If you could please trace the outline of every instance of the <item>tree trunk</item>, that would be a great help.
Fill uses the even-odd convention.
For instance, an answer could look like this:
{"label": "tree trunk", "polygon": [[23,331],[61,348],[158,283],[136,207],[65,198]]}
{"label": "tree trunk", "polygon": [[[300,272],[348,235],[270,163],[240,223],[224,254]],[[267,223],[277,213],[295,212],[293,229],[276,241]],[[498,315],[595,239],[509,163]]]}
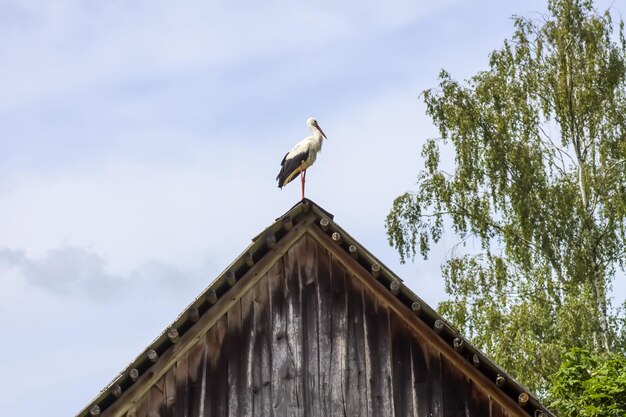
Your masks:
{"label": "tree trunk", "polygon": [[609,344],[608,338],[609,328],[608,330],[607,307],[606,294],[602,280],[603,276],[599,271],[595,271],[592,281],[597,310],[598,310],[598,322],[600,329],[600,334],[599,341],[602,347],[608,354],[611,350]]}

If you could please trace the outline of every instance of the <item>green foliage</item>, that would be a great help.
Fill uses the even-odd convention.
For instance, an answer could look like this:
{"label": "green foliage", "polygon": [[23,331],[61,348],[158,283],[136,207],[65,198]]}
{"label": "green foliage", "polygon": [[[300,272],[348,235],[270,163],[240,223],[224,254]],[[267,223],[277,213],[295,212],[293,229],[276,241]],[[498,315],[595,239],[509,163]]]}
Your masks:
{"label": "green foliage", "polygon": [[[557,371],[561,362],[560,352],[572,346],[597,351],[614,351],[624,344],[622,329],[607,294],[617,270],[625,271],[626,243],[626,44],[621,20],[616,26],[609,12],[598,14],[590,0],[549,0],[549,14],[537,22],[521,17],[515,18],[515,35],[489,56],[489,68],[461,84],[442,70],[438,88],[423,92],[427,110],[442,137],[428,140],[422,150],[425,166],[418,176],[418,191],[397,197],[386,223],[389,240],[404,261],[419,253],[425,258],[448,226],[459,237],[461,248],[469,241],[480,244],[480,251],[451,257],[443,267],[446,290],[452,298],[439,308],[506,369],[532,389],[544,391],[550,375]],[[440,155],[454,150],[454,167],[447,172]]]}
{"label": "green foliage", "polygon": [[572,349],[566,354],[558,371],[552,380],[552,386],[548,392],[548,401],[550,408],[561,417],[626,417],[626,357],[619,354],[604,357],[592,354],[588,350]]}

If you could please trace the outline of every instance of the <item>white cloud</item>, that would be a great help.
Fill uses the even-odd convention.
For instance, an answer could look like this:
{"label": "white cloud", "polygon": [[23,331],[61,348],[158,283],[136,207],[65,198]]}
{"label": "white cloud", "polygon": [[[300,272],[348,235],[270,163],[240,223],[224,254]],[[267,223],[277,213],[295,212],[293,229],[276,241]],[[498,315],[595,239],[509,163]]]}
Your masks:
{"label": "white cloud", "polygon": [[[98,302],[110,302],[115,298],[122,298],[129,292],[145,292],[145,288],[156,288],[160,291],[164,291],[175,297],[182,293],[186,294],[195,281],[205,284],[208,276],[216,274],[215,268],[209,263],[200,264],[194,269],[188,267],[184,270],[155,261],[149,261],[125,275],[114,275],[108,271],[105,260],[97,254],[79,247],[67,246],[50,250],[41,258],[29,257],[21,250],[0,249],[0,280],[4,287],[41,290],[53,296],[59,296],[64,299],[83,298]],[[0,295],[0,300],[9,302],[15,295],[5,289],[4,295]]]}

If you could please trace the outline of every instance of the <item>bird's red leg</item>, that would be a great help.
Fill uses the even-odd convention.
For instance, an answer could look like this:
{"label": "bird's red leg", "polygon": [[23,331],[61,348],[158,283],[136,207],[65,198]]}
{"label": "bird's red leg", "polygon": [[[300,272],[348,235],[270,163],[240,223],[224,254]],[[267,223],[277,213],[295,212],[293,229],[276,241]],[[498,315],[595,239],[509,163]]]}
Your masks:
{"label": "bird's red leg", "polygon": [[305,195],[305,184],[306,170],[303,170],[301,173],[301,178],[302,194],[302,198],[304,201]]}

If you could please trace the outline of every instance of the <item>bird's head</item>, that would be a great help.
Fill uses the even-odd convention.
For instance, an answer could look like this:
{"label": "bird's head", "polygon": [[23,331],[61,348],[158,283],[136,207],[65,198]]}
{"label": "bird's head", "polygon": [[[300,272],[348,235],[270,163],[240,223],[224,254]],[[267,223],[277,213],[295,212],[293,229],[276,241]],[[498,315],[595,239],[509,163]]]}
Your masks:
{"label": "bird's head", "polygon": [[312,117],[311,117],[307,120],[307,124],[310,129],[314,131],[316,130],[320,132],[323,137],[327,139],[326,135],[320,127],[317,121]]}

